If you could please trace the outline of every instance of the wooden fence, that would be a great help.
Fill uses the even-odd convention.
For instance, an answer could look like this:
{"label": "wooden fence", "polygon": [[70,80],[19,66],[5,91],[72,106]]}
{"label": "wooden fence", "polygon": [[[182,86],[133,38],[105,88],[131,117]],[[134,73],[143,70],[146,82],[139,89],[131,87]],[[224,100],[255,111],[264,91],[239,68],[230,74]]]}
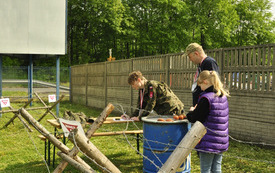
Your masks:
{"label": "wooden fence", "polygon": [[[275,69],[275,44],[267,44],[269,45],[252,46],[207,50],[206,53],[216,59],[219,65],[221,77],[225,85],[230,91],[232,97],[229,97],[230,117],[230,135],[239,139],[253,141],[275,144],[275,81],[272,77]],[[127,84],[128,74],[135,70],[140,70],[147,79],[162,81],[166,82],[183,102],[187,112],[192,104],[191,84],[196,70],[196,66],[183,56],[183,53],[176,54],[170,54],[142,57],[124,60],[120,60],[109,62],[96,63],[73,66],[71,69],[71,94],[72,102],[78,103],[102,109],[109,103],[115,104],[117,112],[122,111],[121,106],[126,113],[130,113],[136,106],[138,94]]]}

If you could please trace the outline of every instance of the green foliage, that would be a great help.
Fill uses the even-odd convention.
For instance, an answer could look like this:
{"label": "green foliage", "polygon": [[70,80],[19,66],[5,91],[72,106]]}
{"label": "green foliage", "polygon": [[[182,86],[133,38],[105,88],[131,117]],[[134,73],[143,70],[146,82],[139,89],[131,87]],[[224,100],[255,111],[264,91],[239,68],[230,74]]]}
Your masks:
{"label": "green foliage", "polygon": [[[177,53],[185,49],[188,44],[192,42],[198,42],[206,49],[265,44],[275,42],[275,21],[270,11],[272,0],[213,0],[209,1],[205,0],[136,0],[68,0],[67,53],[65,56],[61,56],[61,66],[66,67],[74,65],[105,61],[109,56],[109,49],[112,49],[112,55],[116,60],[160,54]],[[53,58],[47,59],[37,59],[33,62],[35,66],[55,66],[55,62]],[[15,60],[4,58],[4,65],[28,65],[28,60],[20,59]]]}
{"label": "green foliage", "polygon": [[68,65],[81,64],[93,62],[105,61],[109,56],[109,49],[112,48],[112,56],[121,59],[151,55],[181,52],[191,42],[197,42],[201,44],[207,49],[237,46],[261,44],[271,43],[275,41],[274,27],[275,23],[271,18],[270,7],[270,0],[258,0],[254,1],[248,0],[215,0],[211,1],[189,0],[184,1],[178,0],[131,0],[114,1],[92,0],[81,1],[79,0],[69,0],[68,9],[68,54],[63,62]]}
{"label": "green foliage", "polygon": [[270,11],[268,11],[271,7],[271,2],[268,0],[253,0],[255,1],[247,0],[243,0],[241,1],[237,1],[236,11],[237,11],[239,17],[239,21],[237,26],[236,24],[236,37],[234,38],[236,45],[240,46],[249,45],[256,45],[270,43],[274,42],[275,36],[274,31],[275,21],[271,19],[272,15]]}

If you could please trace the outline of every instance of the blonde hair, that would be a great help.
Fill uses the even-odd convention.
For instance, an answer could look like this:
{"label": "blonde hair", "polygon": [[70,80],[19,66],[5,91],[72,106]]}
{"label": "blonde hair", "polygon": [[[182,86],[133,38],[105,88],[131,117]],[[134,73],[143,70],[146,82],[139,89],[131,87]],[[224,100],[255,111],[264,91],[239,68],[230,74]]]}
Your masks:
{"label": "blonde hair", "polygon": [[223,95],[227,96],[231,96],[229,95],[229,91],[224,88],[219,76],[216,71],[211,71],[205,70],[203,71],[199,74],[199,76],[197,82],[197,84],[202,84],[204,80],[210,81],[209,82],[212,86],[213,84],[214,90],[218,91],[217,92],[216,95],[219,96]]}
{"label": "blonde hair", "polygon": [[202,47],[202,46],[197,43],[192,43],[188,45],[185,52],[186,54],[187,55],[188,55],[193,52],[198,51],[200,53],[204,53],[204,51]]}
{"label": "blonde hair", "polygon": [[145,76],[144,78],[142,74],[140,71],[134,71],[130,73],[128,79],[128,84],[130,85],[134,84],[134,82],[138,80],[139,77],[141,80],[145,80]]}

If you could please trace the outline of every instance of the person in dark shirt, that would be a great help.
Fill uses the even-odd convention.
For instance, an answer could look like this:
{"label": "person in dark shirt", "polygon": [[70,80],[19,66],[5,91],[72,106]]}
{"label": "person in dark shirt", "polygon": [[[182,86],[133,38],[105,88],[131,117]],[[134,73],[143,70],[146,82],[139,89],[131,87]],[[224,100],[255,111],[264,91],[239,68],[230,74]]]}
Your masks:
{"label": "person in dark shirt", "polygon": [[200,94],[202,91],[198,85],[197,87],[197,79],[202,70],[217,71],[215,72],[219,73],[219,68],[217,62],[213,58],[206,55],[202,47],[202,46],[197,43],[192,43],[188,45],[185,52],[185,55],[189,57],[189,60],[198,65],[196,73],[194,77],[192,88],[193,102],[193,106],[195,106],[197,104],[198,98]]}

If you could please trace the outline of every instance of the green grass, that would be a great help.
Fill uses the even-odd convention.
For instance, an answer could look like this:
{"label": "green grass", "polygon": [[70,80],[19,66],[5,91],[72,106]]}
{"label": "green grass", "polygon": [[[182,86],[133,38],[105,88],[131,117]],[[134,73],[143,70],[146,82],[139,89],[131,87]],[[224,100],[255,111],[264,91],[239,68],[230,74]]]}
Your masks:
{"label": "green grass", "polygon": [[[47,172],[47,169],[43,161],[44,155],[44,142],[37,138],[39,132],[34,129],[32,133],[27,133],[24,127],[17,117],[12,125],[11,123],[7,128],[0,129],[0,172],[9,173],[38,173]],[[261,160],[275,162],[275,149],[267,149],[251,145],[243,144],[233,141],[231,141],[229,150],[224,153],[223,162],[223,172],[226,173],[252,172],[259,173],[264,173],[275,172],[275,165],[258,161]],[[143,165],[142,162],[142,156],[137,154],[136,151],[131,148],[123,136],[119,135],[120,136],[102,137],[95,137],[91,138],[92,143],[104,154],[124,173],[141,173]],[[60,117],[62,117],[65,110],[70,110],[74,112],[83,112],[90,117],[98,117],[102,110],[89,108],[84,106],[69,103],[67,100],[60,103]],[[111,125],[103,124],[97,131],[121,131],[126,128],[126,124]],[[192,172],[200,172],[199,161],[195,150],[194,152],[193,150],[191,166]],[[48,131],[54,133],[54,128],[47,123],[46,120],[54,118],[49,114],[40,122]],[[13,115],[12,113],[4,113],[0,119],[0,128],[6,124]],[[37,120],[46,110],[37,110],[28,112]],[[92,168],[99,172],[101,172],[96,165],[80,153],[79,156],[85,160]],[[77,173],[80,172],[70,165],[65,170],[66,173]],[[127,135],[131,144],[136,148],[136,143],[135,136],[131,135]],[[21,108],[25,103],[12,104],[14,108]],[[137,130],[137,128],[130,123],[128,130]],[[56,155],[56,166],[61,161],[58,155]],[[39,103],[34,103],[32,107],[38,107],[43,106]],[[72,149],[73,145],[71,142],[67,142],[67,146]],[[52,163],[49,167],[51,172],[54,170]],[[139,128],[142,129],[142,123],[137,123]],[[120,116],[114,113],[109,116]],[[142,153],[142,144],[140,144],[141,151]],[[5,111],[7,108],[3,108]],[[34,147],[33,140],[35,144]],[[36,151],[38,150],[40,154]]]}

